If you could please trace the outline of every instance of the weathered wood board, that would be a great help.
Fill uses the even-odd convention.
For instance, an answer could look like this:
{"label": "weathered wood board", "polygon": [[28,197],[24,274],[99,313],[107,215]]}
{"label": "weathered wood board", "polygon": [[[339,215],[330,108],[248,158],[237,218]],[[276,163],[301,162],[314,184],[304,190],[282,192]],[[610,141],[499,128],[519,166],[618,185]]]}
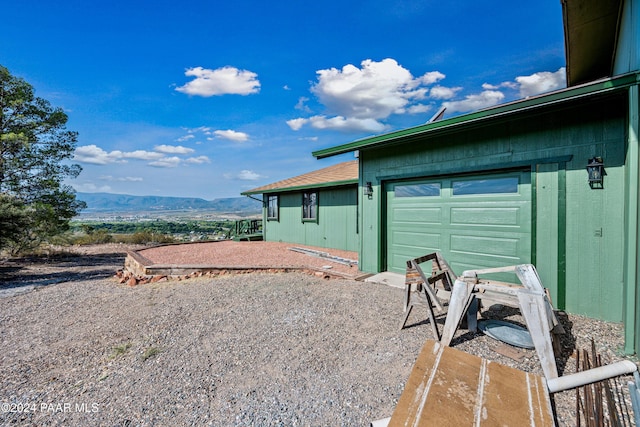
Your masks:
{"label": "weathered wood board", "polygon": [[548,391],[543,377],[521,371],[442,345],[429,339],[423,347],[414,366],[388,426],[453,426],[457,427],[472,426],[554,426],[554,421]]}

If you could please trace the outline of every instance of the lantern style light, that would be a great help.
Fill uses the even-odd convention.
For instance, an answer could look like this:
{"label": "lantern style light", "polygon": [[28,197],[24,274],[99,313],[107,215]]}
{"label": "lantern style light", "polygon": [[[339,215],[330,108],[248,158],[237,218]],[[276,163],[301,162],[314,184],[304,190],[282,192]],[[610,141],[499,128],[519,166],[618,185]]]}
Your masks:
{"label": "lantern style light", "polygon": [[586,168],[588,175],[588,180],[589,184],[592,189],[603,189],[603,178],[606,173],[604,169],[604,165],[602,157],[594,157],[588,161]]}
{"label": "lantern style light", "polygon": [[365,186],[364,189],[364,195],[365,195],[370,199],[371,199],[373,195],[373,191],[372,182],[368,181]]}

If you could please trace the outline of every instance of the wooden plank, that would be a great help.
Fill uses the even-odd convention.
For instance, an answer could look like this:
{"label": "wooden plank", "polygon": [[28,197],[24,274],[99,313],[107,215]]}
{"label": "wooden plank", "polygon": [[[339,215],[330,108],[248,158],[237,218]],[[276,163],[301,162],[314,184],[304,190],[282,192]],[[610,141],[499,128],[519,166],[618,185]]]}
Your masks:
{"label": "wooden plank", "polygon": [[421,351],[408,379],[403,392],[397,404],[392,417],[389,423],[388,427],[409,425],[409,421],[416,419],[423,410],[425,402],[423,398],[423,392],[428,392],[442,354],[439,350],[443,347],[436,342],[428,339]]}
{"label": "wooden plank", "polygon": [[554,422],[549,397],[544,378],[521,371],[427,340],[418,357],[388,425],[392,427],[403,426],[447,426],[458,427],[473,426],[477,427],[486,426],[553,426]]}
{"label": "wooden plank", "polygon": [[507,345],[503,343],[499,343],[491,349],[495,352],[518,362],[521,362],[525,356],[524,352],[514,347]]}
{"label": "wooden plank", "polygon": [[430,307],[430,311],[433,311],[431,307],[434,305],[441,311],[443,310],[443,307],[436,296],[434,291],[431,286],[429,286],[426,278],[419,264],[412,262],[413,266],[418,272],[423,280],[424,285],[423,289],[428,296]]}
{"label": "wooden plank", "polygon": [[477,390],[481,389],[483,378],[481,374],[484,370],[480,359],[466,353],[448,347],[443,350],[443,355],[440,359],[430,390],[426,394],[424,408],[417,420],[419,425],[448,426],[456,426],[472,425],[471,422],[475,419]]}
{"label": "wooden plank", "polygon": [[522,426],[544,426],[553,425],[552,413],[546,386],[542,377],[516,370],[501,364],[489,362],[487,371],[486,380],[484,384],[482,408],[483,408],[479,425],[490,426],[501,426],[505,425]]}
{"label": "wooden plank", "polygon": [[442,334],[441,343],[446,346],[449,345],[468,306],[474,287],[474,283],[468,283],[462,280],[456,280],[452,290],[446,319]]}
{"label": "wooden plank", "polygon": [[550,329],[547,317],[546,302],[544,294],[534,291],[523,289],[518,295],[520,306],[520,310],[525,320],[546,378],[549,379],[557,378],[558,375],[550,332]]}

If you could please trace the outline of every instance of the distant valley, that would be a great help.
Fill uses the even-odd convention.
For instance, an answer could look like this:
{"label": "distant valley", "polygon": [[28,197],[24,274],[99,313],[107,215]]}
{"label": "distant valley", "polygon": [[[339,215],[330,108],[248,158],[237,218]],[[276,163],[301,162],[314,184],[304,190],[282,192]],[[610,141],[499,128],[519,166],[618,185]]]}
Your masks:
{"label": "distant valley", "polygon": [[84,201],[88,207],[80,212],[80,217],[84,217],[145,215],[156,216],[189,216],[203,214],[218,216],[233,216],[244,217],[261,215],[262,202],[246,197],[227,198],[215,199],[210,201],[199,198],[148,196],[140,196],[106,193],[77,193],[77,199]]}

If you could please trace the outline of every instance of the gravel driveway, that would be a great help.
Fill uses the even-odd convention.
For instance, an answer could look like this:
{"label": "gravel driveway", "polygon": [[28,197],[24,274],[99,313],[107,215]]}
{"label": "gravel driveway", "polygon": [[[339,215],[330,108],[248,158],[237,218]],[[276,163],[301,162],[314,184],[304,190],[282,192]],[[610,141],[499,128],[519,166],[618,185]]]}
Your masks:
{"label": "gravel driveway", "polygon": [[[366,426],[370,421],[390,416],[424,340],[431,337],[430,326],[417,314],[412,314],[413,326],[401,331],[402,291],[391,287],[341,279],[327,280],[299,273],[277,274],[246,274],[163,282],[134,287],[119,285],[111,275],[122,266],[124,254],[108,253],[68,258],[6,271],[0,289],[35,286],[30,292],[16,292],[0,297],[0,386],[0,425],[129,426],[235,425],[328,426]],[[593,336],[606,363],[620,358],[621,326],[570,315],[563,320],[568,331],[566,345],[586,348]],[[533,350],[518,350],[519,361],[497,354],[500,344],[481,334],[469,334],[462,330],[452,344],[457,348],[523,369],[541,372]],[[559,426],[575,425],[573,391],[556,394]],[[569,372],[574,372],[569,349],[561,365]],[[624,392],[624,381],[617,387]]]}
{"label": "gravel driveway", "polygon": [[372,420],[390,415],[427,331],[423,327],[400,333],[399,326],[402,295],[399,289],[348,280],[325,280],[305,274],[255,274],[152,284],[132,288],[117,284],[113,278],[73,278],[69,281],[37,287],[36,291],[0,298],[0,368],[0,401],[17,412],[0,412],[0,424],[37,425],[220,425],[365,425]]}

